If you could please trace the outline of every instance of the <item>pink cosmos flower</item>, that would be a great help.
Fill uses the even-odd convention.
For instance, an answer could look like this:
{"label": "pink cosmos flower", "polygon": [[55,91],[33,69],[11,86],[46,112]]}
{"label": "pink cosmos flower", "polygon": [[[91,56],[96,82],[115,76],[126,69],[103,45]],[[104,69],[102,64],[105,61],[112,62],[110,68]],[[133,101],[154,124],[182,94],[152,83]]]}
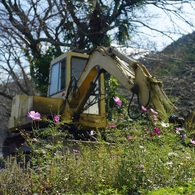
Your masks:
{"label": "pink cosmos flower", "polygon": [[181,127],[176,127],[176,133],[180,135],[183,130]]}
{"label": "pink cosmos flower", "polygon": [[[187,135],[185,134],[183,134],[183,138],[187,138]],[[191,143],[192,143],[192,142],[191,141]]]}
{"label": "pink cosmos flower", "polygon": [[160,135],[161,132],[159,128],[155,127],[154,128],[154,132],[158,135]]}
{"label": "pink cosmos flower", "polygon": [[115,102],[118,106],[122,106],[122,102],[119,97],[116,96],[113,98]]}
{"label": "pink cosmos flower", "polygon": [[180,127],[176,127],[176,131],[181,131],[184,130]]}
{"label": "pink cosmos flower", "polygon": [[75,149],[73,149],[74,154],[75,153],[79,153],[79,150]]}
{"label": "pink cosmos flower", "polygon": [[151,108],[150,111],[155,114],[157,114],[159,113],[155,111],[155,110]]}
{"label": "pink cosmos flower", "polygon": [[54,116],[54,121],[57,123],[61,122],[60,121],[60,120],[59,116],[55,115]]}
{"label": "pink cosmos flower", "polygon": [[109,127],[112,128],[116,128],[116,125],[114,124],[109,124]]}
{"label": "pink cosmos flower", "polygon": [[195,145],[195,140],[192,140],[191,138],[190,142],[194,145]]}
{"label": "pink cosmos flower", "polygon": [[147,108],[142,105],[141,108],[143,111],[147,111]]}
{"label": "pink cosmos flower", "polygon": [[190,156],[186,156],[187,161],[188,159],[192,159],[191,158]]}
{"label": "pink cosmos flower", "polygon": [[140,169],[144,169],[146,167],[142,164],[140,164],[139,167]]}
{"label": "pink cosmos flower", "polygon": [[31,111],[29,112],[28,112],[27,116],[33,120],[41,120],[40,116],[41,118],[41,116],[39,112]]}
{"label": "pink cosmos flower", "polygon": [[156,115],[153,115],[153,118],[156,122],[158,119]]}
{"label": "pink cosmos flower", "polygon": [[129,135],[128,138],[130,140],[134,139],[133,138],[133,136]]}

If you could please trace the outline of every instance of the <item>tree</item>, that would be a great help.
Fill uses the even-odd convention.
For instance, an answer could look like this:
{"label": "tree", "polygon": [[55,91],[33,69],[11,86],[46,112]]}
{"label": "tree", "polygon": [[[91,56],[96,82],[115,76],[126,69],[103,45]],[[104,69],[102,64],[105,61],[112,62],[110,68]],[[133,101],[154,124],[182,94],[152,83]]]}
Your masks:
{"label": "tree", "polygon": [[[147,15],[144,14],[147,7],[149,5],[162,10],[171,18],[171,13],[190,25],[190,22],[185,19],[182,6],[186,3],[193,6],[193,1],[174,0],[176,1],[158,0],[89,0],[29,0],[25,1],[17,0],[0,0],[0,14],[1,18],[0,31],[0,36],[4,39],[1,42],[2,53],[1,58],[3,70],[8,73],[12,72],[11,77],[15,82],[17,78],[14,74],[16,69],[20,69],[22,74],[23,79],[18,80],[17,85],[22,86],[20,81],[23,82],[32,78],[37,84],[39,90],[44,94],[48,83],[49,61],[61,53],[69,49],[88,50],[92,49],[98,45],[102,45],[107,46],[115,40],[118,44],[123,44],[128,43],[132,36],[139,31],[140,26],[146,27],[170,37],[170,31],[163,32],[150,25],[149,21],[155,17],[153,14]],[[17,51],[16,53],[22,55],[22,58],[15,58],[13,51]],[[28,94],[34,91],[22,90],[23,92]],[[26,70],[25,66],[29,67],[30,75]],[[8,44],[11,49],[7,50]],[[9,43],[5,40],[9,38]],[[5,60],[8,55],[9,59]]]}
{"label": "tree", "polygon": [[[7,37],[1,36],[0,43],[0,76],[1,74],[0,80],[1,84],[0,85],[0,95],[1,95],[9,99],[13,99],[11,98],[18,92],[30,95],[32,92],[32,87],[29,76],[26,70],[29,67],[26,65],[24,65],[24,55],[21,51],[20,53],[20,48],[14,43],[11,37]],[[8,84],[10,84],[11,88],[9,90]],[[13,86],[13,82],[16,84],[14,88]]]}

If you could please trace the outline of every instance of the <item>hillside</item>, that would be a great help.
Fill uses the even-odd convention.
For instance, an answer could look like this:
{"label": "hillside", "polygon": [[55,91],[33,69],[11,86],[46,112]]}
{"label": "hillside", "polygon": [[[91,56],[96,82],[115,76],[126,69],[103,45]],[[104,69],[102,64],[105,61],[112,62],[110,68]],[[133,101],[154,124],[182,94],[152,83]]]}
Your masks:
{"label": "hillside", "polygon": [[150,70],[156,77],[163,81],[164,89],[167,94],[182,113],[188,110],[195,110],[195,32],[192,33],[182,37],[175,42],[168,46],[162,51],[160,52],[147,55],[145,58],[141,60]]}

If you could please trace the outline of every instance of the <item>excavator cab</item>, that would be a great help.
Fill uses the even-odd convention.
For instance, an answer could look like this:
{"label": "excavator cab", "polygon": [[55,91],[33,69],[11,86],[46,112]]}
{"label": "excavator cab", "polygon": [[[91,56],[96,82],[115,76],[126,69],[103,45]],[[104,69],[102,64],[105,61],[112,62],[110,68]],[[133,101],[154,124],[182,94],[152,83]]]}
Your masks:
{"label": "excavator cab", "polygon": [[75,52],[70,51],[62,55],[55,59],[51,62],[50,71],[50,77],[48,91],[48,98],[58,98],[64,100],[64,107],[60,110],[62,110],[62,118],[66,120],[73,120],[74,123],[78,123],[86,127],[90,126],[91,127],[98,127],[97,121],[101,121],[100,126],[105,125],[105,103],[103,91],[104,91],[104,76],[100,75],[91,80],[89,79],[93,77],[94,73],[89,74],[87,83],[90,82],[92,87],[88,87],[86,84],[80,87],[77,85],[77,81],[78,81],[85,70],[89,57],[89,55],[81,53]]}
{"label": "excavator cab", "polygon": [[75,52],[68,52],[64,54],[63,54],[52,61],[50,67],[50,77],[48,91],[48,97],[62,98],[62,94],[63,95],[67,92],[70,82],[76,82],[84,69],[87,63],[89,57],[87,54],[83,54]]}

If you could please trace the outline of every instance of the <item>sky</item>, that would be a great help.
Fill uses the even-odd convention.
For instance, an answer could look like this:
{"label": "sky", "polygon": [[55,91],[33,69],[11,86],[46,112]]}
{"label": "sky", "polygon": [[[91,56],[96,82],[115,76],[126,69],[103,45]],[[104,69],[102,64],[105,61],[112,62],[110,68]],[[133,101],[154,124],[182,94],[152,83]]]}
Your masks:
{"label": "sky", "polygon": [[[150,5],[147,8],[143,14],[143,10],[140,10],[141,14],[143,15],[151,14],[152,13],[151,17],[156,15],[156,19],[150,20],[147,19],[149,18],[145,18],[145,22],[146,22],[152,26],[160,31],[173,31],[171,32],[166,33],[172,38],[170,38],[159,33],[148,29],[148,28],[144,27],[140,27],[139,30],[142,32],[141,35],[134,36],[132,40],[133,43],[141,43],[143,48],[147,48],[152,50],[156,50],[160,51],[175,40],[179,39],[182,35],[185,35],[191,33],[195,30],[195,1],[192,1],[192,5],[188,4],[184,4],[181,8],[185,13],[184,18],[187,22],[191,23],[193,25],[190,25],[173,15],[171,15],[173,22],[172,22],[168,16],[168,14],[165,14],[162,10]],[[144,17],[143,20],[144,22]]]}

